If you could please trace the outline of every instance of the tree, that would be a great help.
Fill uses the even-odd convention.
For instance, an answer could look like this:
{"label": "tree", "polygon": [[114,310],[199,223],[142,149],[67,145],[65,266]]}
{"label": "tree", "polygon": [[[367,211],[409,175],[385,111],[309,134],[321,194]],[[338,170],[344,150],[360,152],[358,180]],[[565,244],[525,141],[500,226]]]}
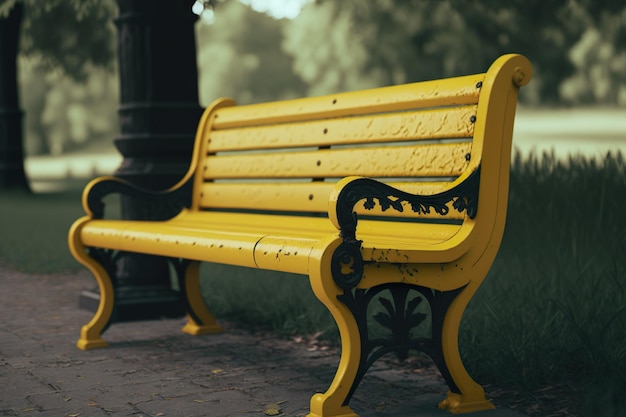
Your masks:
{"label": "tree", "polygon": [[206,104],[218,97],[225,96],[235,98],[240,104],[281,99],[303,95],[307,86],[292,70],[293,58],[282,50],[281,45],[286,19],[275,19],[264,13],[257,12],[238,1],[232,0],[221,4],[217,8],[215,22],[211,25],[199,24],[196,31],[198,42],[198,63],[200,75],[200,87],[201,101]]}
{"label": "tree", "polygon": [[494,0],[374,0],[366,2],[355,0],[330,1],[317,0],[304,8],[299,16],[286,27],[283,47],[294,56],[296,72],[308,83],[312,94],[436,78],[484,71],[497,56],[511,51],[529,56],[535,68],[534,80],[521,98],[525,103],[560,104],[569,101],[564,97],[563,82],[581,73],[585,83],[593,82],[588,69],[594,66],[588,53],[582,64],[570,55],[587,30],[597,31],[599,41],[586,43],[603,46],[610,57],[608,65],[614,70],[608,71],[601,66],[596,79],[610,80],[612,87],[604,89],[605,95],[596,95],[596,102],[616,103],[617,98],[608,92],[622,90],[626,104],[626,75],[621,64],[626,61],[624,49],[626,34],[626,4],[609,0],[559,0],[551,2],[540,0],[513,0],[505,2]]}
{"label": "tree", "polygon": [[[484,62],[492,59],[492,48],[485,47],[485,43],[494,44],[506,41],[505,37],[474,31],[466,12],[459,10],[463,6],[472,6],[474,2],[442,0],[434,1],[412,0],[375,0],[364,2],[356,0],[332,1],[318,1],[305,7],[301,13],[286,29],[284,48],[295,57],[295,69],[311,86],[311,94],[415,81],[484,70]],[[481,26],[494,26],[490,19],[483,19]]]}
{"label": "tree", "polygon": [[19,52],[26,56],[37,57],[42,64],[42,68],[48,70],[59,70],[78,80],[84,80],[90,67],[102,67],[112,70],[115,54],[115,34],[113,22],[117,7],[113,0],[48,0],[44,2],[36,0],[3,0],[0,4],[0,16],[6,16],[12,8],[22,4],[24,9],[21,37],[21,47]]}
{"label": "tree", "polygon": [[581,103],[586,104],[594,103],[615,104],[626,108],[626,6],[620,2],[606,1],[579,0],[584,13],[585,20],[588,24],[578,41],[572,46],[568,53],[568,57],[574,67],[574,73],[560,84],[559,89],[560,96],[566,103],[577,104]]}
{"label": "tree", "polygon": [[29,190],[28,184],[24,170],[23,159],[21,120],[22,114],[18,104],[17,71],[16,59],[18,48],[18,36],[21,24],[23,9],[22,4],[13,6],[5,15],[0,16],[0,189],[18,189]]}
{"label": "tree", "polygon": [[17,53],[38,57],[44,69],[59,69],[77,80],[84,80],[90,67],[112,67],[115,39],[111,22],[116,5],[110,0],[52,0],[44,2],[33,0],[3,0],[0,4],[0,72],[0,151],[0,189],[28,189],[23,163],[24,156],[22,126],[17,77]]}

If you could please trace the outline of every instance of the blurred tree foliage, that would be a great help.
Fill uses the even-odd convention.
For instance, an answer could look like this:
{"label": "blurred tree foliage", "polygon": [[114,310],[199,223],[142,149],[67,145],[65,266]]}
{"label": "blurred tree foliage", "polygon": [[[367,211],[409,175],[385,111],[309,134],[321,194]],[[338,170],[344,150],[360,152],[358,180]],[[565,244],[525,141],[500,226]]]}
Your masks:
{"label": "blurred tree foliage", "polygon": [[1,0],[0,5],[0,15],[7,15],[19,2],[24,11],[20,37],[19,78],[20,100],[26,113],[24,147],[28,155],[43,153],[59,154],[66,149],[70,149],[104,133],[114,133],[116,124],[117,83],[113,82],[115,75],[115,31],[112,20],[116,13],[115,0]]}
{"label": "blurred tree foliage", "polygon": [[[535,79],[523,92],[521,99],[528,105],[626,105],[626,4],[613,0],[515,0],[504,2],[493,0],[312,0],[294,20],[274,19],[234,0],[218,3],[215,24],[208,26],[199,22],[196,29],[199,67],[200,104],[206,106],[217,97],[228,96],[245,103],[321,94],[484,71],[495,58],[503,53],[518,52],[527,55],[535,66]],[[25,123],[27,154],[58,153],[98,142],[110,146],[118,128],[117,110],[119,90],[115,68],[116,35],[112,20],[117,14],[115,0],[1,0],[0,15],[18,1],[24,4],[25,17],[22,32],[20,67],[21,100],[26,113]]]}
{"label": "blurred tree foliage", "polygon": [[[22,37],[22,56],[20,60],[20,80],[22,104],[26,112],[25,123],[26,134],[25,143],[28,155],[47,153],[56,154],[88,145],[113,149],[112,140],[118,130],[117,108],[119,101],[119,90],[117,77],[115,49],[116,35],[112,20],[118,14],[114,0],[55,0],[45,4],[36,0],[24,0],[25,10],[31,9],[25,19]],[[204,107],[216,98],[224,96],[234,97],[240,104],[300,96],[306,93],[306,85],[292,70],[293,59],[280,48],[286,19],[276,20],[263,13],[259,13],[237,1],[232,0],[219,5],[218,18],[212,26],[198,23],[197,31],[200,101]],[[0,13],[16,1],[4,0],[0,5]]]}
{"label": "blurred tree foliage", "polygon": [[196,30],[198,55],[200,101],[205,106],[217,97],[232,97],[242,104],[246,103],[267,101],[300,96],[306,93],[307,86],[293,70],[293,58],[281,48],[284,27],[287,23],[287,19],[275,19],[263,13],[256,12],[237,1],[230,1],[218,5],[215,22],[211,25],[203,24],[200,20]]}
{"label": "blurred tree foliage", "polygon": [[25,132],[24,143],[27,155],[51,154],[56,155],[88,146],[107,147],[113,149],[113,139],[118,131],[118,123],[117,108],[119,104],[119,87],[117,74],[101,68],[91,67],[87,72],[83,80],[79,81],[58,70],[42,72],[41,65],[36,60],[22,57],[18,60],[20,64],[20,79],[22,108],[25,110],[24,125]]}
{"label": "blurred tree foliage", "polygon": [[114,28],[112,20],[116,12],[115,0],[2,0],[0,4],[0,14],[6,14],[18,1],[24,4],[24,17],[20,42],[21,52],[24,56],[36,58],[34,61],[44,70],[59,70],[78,81],[85,81],[92,67],[102,67],[113,71],[115,48]]}
{"label": "blurred tree foliage", "polygon": [[626,3],[609,0],[513,0],[505,2],[493,0],[371,0],[366,2],[357,0],[318,0],[308,4],[297,18],[290,22],[285,31],[284,47],[295,59],[294,70],[310,85],[309,94],[317,94],[484,71],[495,58],[504,53],[515,52],[525,54],[535,65],[535,77],[521,98],[528,104],[556,105],[561,104],[602,104],[626,106]]}

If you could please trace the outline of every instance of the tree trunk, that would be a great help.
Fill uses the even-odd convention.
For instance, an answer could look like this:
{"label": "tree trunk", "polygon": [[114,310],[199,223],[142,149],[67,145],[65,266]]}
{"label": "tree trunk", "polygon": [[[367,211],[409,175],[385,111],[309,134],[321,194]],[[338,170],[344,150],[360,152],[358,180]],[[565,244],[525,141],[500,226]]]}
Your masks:
{"label": "tree trunk", "polygon": [[17,60],[21,21],[22,23],[23,5],[19,1],[13,6],[8,15],[0,18],[0,190],[17,189],[31,192],[24,170],[24,160],[22,124],[22,117],[23,113],[19,107],[18,93]]}

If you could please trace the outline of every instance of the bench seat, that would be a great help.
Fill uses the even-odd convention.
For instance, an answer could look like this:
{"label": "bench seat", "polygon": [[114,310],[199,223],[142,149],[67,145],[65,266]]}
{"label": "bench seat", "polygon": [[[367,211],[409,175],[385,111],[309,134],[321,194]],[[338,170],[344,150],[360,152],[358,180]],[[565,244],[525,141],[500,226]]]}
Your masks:
{"label": "bench seat", "polygon": [[[304,274],[308,272],[308,258],[312,250],[317,247],[324,238],[336,236],[337,231],[328,218],[296,216],[212,212],[210,217],[204,213],[185,212],[166,222],[115,220],[93,220],[81,230],[81,240],[85,246],[182,258],[200,261],[224,263],[249,267]],[[461,225],[423,224],[410,235],[402,237],[407,227],[401,222],[381,226],[382,221],[364,220],[359,223],[364,261],[372,261],[384,251],[393,249],[406,262],[445,262],[458,258],[458,254],[445,255],[438,247],[451,239],[460,229]],[[436,256],[429,256],[428,252],[436,252]],[[159,230],[158,234],[153,233],[155,229]],[[419,256],[420,249],[425,253]]]}

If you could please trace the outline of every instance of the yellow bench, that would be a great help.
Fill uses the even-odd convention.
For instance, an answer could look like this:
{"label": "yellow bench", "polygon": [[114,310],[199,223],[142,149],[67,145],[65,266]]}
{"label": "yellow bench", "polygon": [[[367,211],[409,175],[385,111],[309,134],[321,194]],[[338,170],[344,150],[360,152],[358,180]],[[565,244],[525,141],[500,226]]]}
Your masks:
{"label": "yellow bench", "polygon": [[[112,261],[117,250],[165,256],[175,265],[189,319],[182,331],[194,335],[221,331],[201,297],[198,274],[200,262],[206,261],[307,275],[314,294],[331,312],[339,328],[342,348],[338,370],[326,393],[312,395],[310,416],[357,416],[347,404],[365,372],[375,360],[389,351],[404,356],[411,350],[423,351],[433,359],[451,390],[439,406],[456,413],[492,408],[482,389],[466,372],[459,355],[458,334],[462,313],[491,266],[500,245],[506,215],[512,132],[519,87],[531,80],[531,65],[523,55],[505,55],[496,60],[486,73],[325,96],[241,106],[228,99],[220,99],[207,108],[198,126],[191,168],[179,184],[164,193],[144,192],[113,177],[95,179],[84,190],[83,205],[87,215],[76,221],[69,232],[69,245],[74,256],[94,273],[102,298],[93,319],[82,328],[77,347],[85,349],[107,346],[101,336],[115,308]],[[163,201],[172,211],[169,221],[104,220],[102,197],[113,192],[146,197],[147,205]],[[192,199],[188,208],[176,203],[177,194],[192,189]]]}

